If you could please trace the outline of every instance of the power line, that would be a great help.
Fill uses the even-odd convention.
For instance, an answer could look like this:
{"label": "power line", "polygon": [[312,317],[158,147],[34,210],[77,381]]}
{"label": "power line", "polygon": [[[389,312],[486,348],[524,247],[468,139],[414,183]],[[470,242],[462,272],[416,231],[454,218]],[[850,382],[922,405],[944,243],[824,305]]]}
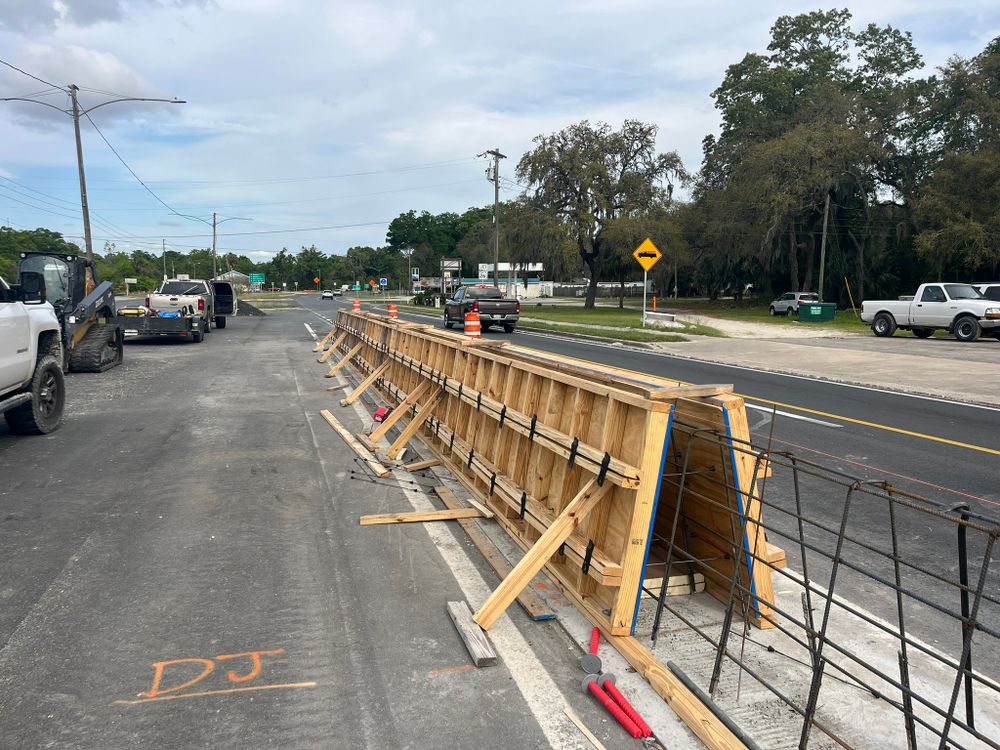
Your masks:
{"label": "power line", "polygon": [[135,172],[122,157],[106,137],[87,112],[83,112],[84,115],[112,152],[129,172],[149,194],[173,214],[182,217],[202,221],[206,220],[184,214],[175,210],[164,201],[151,189],[146,184]]}
{"label": "power line", "polygon": [[[392,220],[352,223],[348,224],[269,230],[264,230],[241,232],[230,232],[223,235],[228,237],[284,234],[352,228],[372,226],[387,226]],[[136,235],[137,238],[155,239],[159,238],[168,239],[211,237],[211,232],[203,234],[163,235]]]}
{"label": "power line", "polygon": [[26,76],[46,85],[59,90],[66,91],[65,87],[61,87],[32,74],[4,60],[0,59],[0,63]]}

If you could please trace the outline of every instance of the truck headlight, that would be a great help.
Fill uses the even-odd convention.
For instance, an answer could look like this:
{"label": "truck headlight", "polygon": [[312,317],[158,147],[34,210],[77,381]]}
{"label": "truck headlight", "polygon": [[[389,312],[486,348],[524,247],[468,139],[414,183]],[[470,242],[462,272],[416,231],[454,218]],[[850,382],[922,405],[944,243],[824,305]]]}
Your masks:
{"label": "truck headlight", "polygon": [[1000,318],[1000,308],[995,307],[991,307],[986,309],[984,316],[985,318],[992,319]]}

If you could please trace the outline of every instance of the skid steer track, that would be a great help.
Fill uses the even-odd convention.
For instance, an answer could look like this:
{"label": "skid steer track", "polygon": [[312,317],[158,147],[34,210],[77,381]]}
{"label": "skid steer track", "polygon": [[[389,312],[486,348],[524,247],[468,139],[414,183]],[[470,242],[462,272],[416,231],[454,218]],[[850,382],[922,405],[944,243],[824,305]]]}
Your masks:
{"label": "skid steer track", "polygon": [[70,355],[70,372],[90,372],[94,373],[103,372],[120,364],[123,359],[123,337],[119,326],[112,324],[94,324],[72,351]]}

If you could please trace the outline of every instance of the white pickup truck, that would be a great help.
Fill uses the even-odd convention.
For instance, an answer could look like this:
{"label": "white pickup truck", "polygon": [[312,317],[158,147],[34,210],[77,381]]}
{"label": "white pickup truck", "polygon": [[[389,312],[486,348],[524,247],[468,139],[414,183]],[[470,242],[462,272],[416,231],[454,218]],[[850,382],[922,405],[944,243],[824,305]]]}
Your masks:
{"label": "white pickup truck", "polygon": [[0,277],[0,413],[4,414],[11,432],[19,434],[44,434],[55,430],[61,424],[65,397],[65,384],[62,369],[62,348],[60,326],[52,305],[44,301],[44,280],[40,274],[26,273],[21,275],[24,285],[10,286]]}
{"label": "white pickup truck", "polygon": [[209,281],[198,279],[165,279],[156,290],[146,297],[145,306],[150,310],[158,312],[179,312],[183,315],[195,315],[201,320],[193,339],[197,342],[214,327],[219,329],[226,328],[227,316],[236,315],[238,302],[234,286],[228,281]]}
{"label": "white pickup truck", "polygon": [[882,337],[891,336],[897,329],[910,330],[919,338],[929,338],[935,330],[948,330],[958,341],[973,342],[982,335],[1000,338],[1000,303],[987,299],[973,285],[954,283],[927,283],[920,286],[913,297],[902,297],[898,300],[864,300],[861,307],[861,320],[870,324],[874,335]]}

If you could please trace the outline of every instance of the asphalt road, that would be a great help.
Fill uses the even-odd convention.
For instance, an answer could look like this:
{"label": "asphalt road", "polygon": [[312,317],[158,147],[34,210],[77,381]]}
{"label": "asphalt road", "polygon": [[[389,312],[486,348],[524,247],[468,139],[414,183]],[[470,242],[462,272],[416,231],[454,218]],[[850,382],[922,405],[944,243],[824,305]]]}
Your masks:
{"label": "asphalt road", "polygon": [[[463,537],[445,525],[358,528],[360,514],[412,509],[400,488],[352,481],[353,455],[317,413],[334,403],[303,323],[317,318],[302,310],[285,310],[262,317],[236,318],[201,343],[128,341],[123,366],[99,375],[70,375],[65,425],[46,437],[17,438],[0,428],[0,748],[279,747],[283,748],[582,747],[585,742],[561,711],[570,705],[611,749],[632,744],[579,687],[578,650],[557,622],[531,623],[516,606],[495,630],[503,662],[493,669],[470,670],[466,651],[445,611],[445,601],[466,599],[468,590],[487,591],[498,583]],[[351,430],[363,429],[361,419],[347,408],[337,412]]]}
{"label": "asphalt road", "polygon": [[[945,505],[968,504],[973,511],[1000,519],[1000,490],[996,478],[1000,462],[1000,409],[976,407],[964,403],[917,397],[669,356],[630,347],[599,344],[520,331],[512,335],[490,331],[486,336],[549,352],[694,383],[731,383],[746,400],[755,441],[817,462],[837,472],[866,481],[886,480],[896,487]],[[906,559],[951,580],[958,580],[957,529],[928,515],[895,507],[900,554]],[[879,551],[848,543],[843,555],[863,570],[892,580],[889,504],[862,496],[850,506],[846,533]],[[765,521],[770,527],[769,539],[786,550],[791,567],[802,569],[794,518],[786,513],[794,508],[795,497],[790,473],[777,473],[767,486]],[[805,515],[835,530],[841,522],[846,492],[842,486],[801,476],[800,489]],[[897,621],[894,594],[857,572],[842,568],[836,592],[892,623]],[[958,622],[910,600],[907,605],[909,631],[948,651],[960,647],[961,630]],[[931,577],[904,569],[902,585],[930,599],[947,612],[958,613],[958,592]],[[1000,678],[1000,650],[995,639],[984,637],[976,650],[977,666]],[[350,299],[324,301],[305,295],[298,298],[302,305],[332,320],[337,309],[350,306]],[[975,582],[984,550],[983,535],[969,534],[970,577]],[[993,549],[985,590],[1000,593],[1000,550]],[[830,564],[809,554],[810,573],[821,586],[827,584]],[[807,531],[808,540],[831,552],[836,537],[815,528]],[[1000,622],[1000,607],[986,602],[980,613],[983,622]],[[403,318],[430,324],[435,320],[403,313]]]}

